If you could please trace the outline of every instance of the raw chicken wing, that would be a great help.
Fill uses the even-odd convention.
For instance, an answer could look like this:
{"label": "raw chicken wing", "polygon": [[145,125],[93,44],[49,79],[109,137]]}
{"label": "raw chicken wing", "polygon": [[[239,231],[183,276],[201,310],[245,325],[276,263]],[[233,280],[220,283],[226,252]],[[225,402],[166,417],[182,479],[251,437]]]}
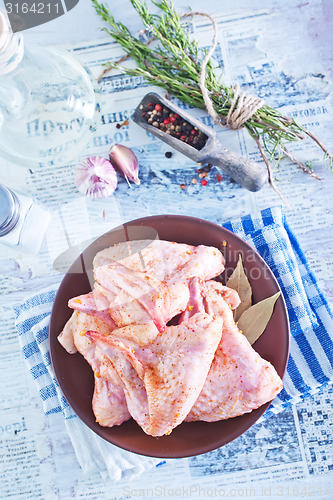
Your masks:
{"label": "raw chicken wing", "polygon": [[282,389],[282,382],[275,369],[271,364],[263,359],[252,347],[246,338],[239,330],[234,321],[232,311],[214,282],[201,283],[202,292],[211,314],[217,315],[223,318],[223,326],[222,335],[206,380],[202,390],[185,421],[203,420],[211,422],[234,417],[251,411],[272,400]]}
{"label": "raw chicken wing", "polygon": [[[113,364],[123,382],[128,408],[132,416],[148,435],[161,436],[169,433],[184,420],[201,391],[214,356],[215,351],[220,340],[222,329],[222,319],[213,317],[204,313],[198,313],[180,325],[167,327],[163,332],[158,334],[152,342],[145,345],[138,344],[135,340],[135,326],[132,326],[133,340],[125,340],[120,329],[115,331],[109,336],[104,336],[97,332],[90,331],[86,333],[87,337],[95,342]],[[117,351],[121,358],[115,359]]]}

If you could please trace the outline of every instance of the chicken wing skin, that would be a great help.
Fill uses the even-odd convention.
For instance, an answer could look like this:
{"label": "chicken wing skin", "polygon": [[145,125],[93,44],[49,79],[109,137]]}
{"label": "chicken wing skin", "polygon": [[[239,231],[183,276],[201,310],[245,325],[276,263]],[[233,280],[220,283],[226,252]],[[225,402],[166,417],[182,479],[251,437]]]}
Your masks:
{"label": "chicken wing skin", "polygon": [[120,262],[129,269],[141,272],[146,272],[150,275],[161,281],[175,281],[176,275],[178,280],[187,280],[195,276],[200,276],[202,279],[207,280],[217,276],[222,272],[224,268],[225,260],[220,251],[214,247],[210,247],[202,245],[195,246],[162,240],[133,240],[135,241],[125,242],[103,250],[97,253],[93,261],[94,269],[105,265],[109,265],[115,262]]}
{"label": "chicken wing skin", "polygon": [[[128,408],[132,416],[148,435],[161,436],[169,433],[184,420],[201,391],[221,337],[223,323],[221,318],[213,317],[204,313],[198,313],[188,320],[179,325],[167,327],[163,332],[158,334],[152,342],[142,346],[123,337],[121,330],[115,330],[111,336],[104,336],[97,332],[90,331],[86,333],[87,337],[95,342],[113,364],[123,382]],[[120,353],[121,359],[115,360],[115,352]],[[132,330],[135,334],[135,325]],[[128,362],[127,367],[124,358]]]}
{"label": "chicken wing skin", "polygon": [[262,358],[252,347],[246,338],[239,330],[234,321],[232,311],[224,298],[219,286],[212,282],[200,283],[202,293],[195,296],[202,300],[202,305],[197,307],[209,308],[210,314],[216,315],[223,318],[223,326],[221,339],[218,346],[205,383],[199,396],[186,418],[186,421],[201,420],[211,422],[230,418],[247,413],[272,400],[282,389],[282,382],[275,369],[270,363]]}
{"label": "chicken wing skin", "polygon": [[98,267],[95,271],[95,277],[101,291],[105,296],[109,302],[109,312],[112,318],[120,328],[129,324],[147,324],[152,321],[159,331],[163,331],[168,321],[183,310],[187,303],[189,296],[188,287],[186,283],[178,282],[169,282],[161,281],[146,272],[133,271],[120,263],[114,263],[109,265]]}
{"label": "chicken wing skin", "polygon": [[90,341],[85,335],[86,330],[97,329],[101,335],[110,335],[113,330],[111,326],[98,318],[79,311],[74,311],[71,317],[66,324],[58,339],[65,349],[71,354],[78,352],[82,355],[90,365],[94,373],[94,378],[95,382],[92,406],[97,422],[101,425],[111,427],[115,425],[120,425],[131,417],[128,411],[123,386],[116,371],[113,366],[94,342]]}

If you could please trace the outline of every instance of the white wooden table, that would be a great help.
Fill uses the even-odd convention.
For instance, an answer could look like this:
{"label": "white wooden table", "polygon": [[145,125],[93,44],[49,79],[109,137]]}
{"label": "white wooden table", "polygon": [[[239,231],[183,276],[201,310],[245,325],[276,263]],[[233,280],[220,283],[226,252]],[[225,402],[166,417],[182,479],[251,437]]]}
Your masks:
{"label": "white wooden table", "polygon": [[[333,390],[329,388],[275,418],[276,443],[271,430],[260,427],[250,430],[235,442],[205,457],[173,461],[153,470],[133,482],[112,484],[96,475],[90,478],[83,477],[67,435],[61,416],[44,417],[38,395],[22,358],[16,337],[13,308],[27,296],[57,280],[59,276],[51,266],[56,252],[50,235],[48,242],[50,253],[45,252],[39,257],[25,257],[0,246],[0,313],[2,335],[0,339],[0,438],[0,491],[10,491],[13,498],[35,498],[51,499],[90,498],[103,499],[140,498],[281,498],[333,498],[333,441],[332,410]],[[332,15],[330,2],[318,1],[301,4],[295,0],[288,1],[266,0],[264,7],[259,0],[228,0],[222,3],[216,0],[192,1],[191,8],[214,14],[224,9],[232,20],[235,11],[243,13],[250,21],[263,8],[266,14],[258,17],[258,31],[253,28],[253,36],[244,37],[243,60],[235,61],[232,50],[232,34],[226,22],[223,40],[228,42],[228,64],[233,65],[235,78],[247,67],[248,74],[255,74],[256,67],[246,63],[255,59],[253,51],[258,51],[257,60],[262,72],[274,61],[274,68],[267,77],[267,86],[272,89],[266,100],[273,105],[293,103],[288,109],[303,123],[307,123],[333,149],[332,125],[327,119],[331,111],[329,94],[332,90]],[[179,189],[179,184],[194,175],[195,168],[191,162],[183,163],[177,169],[177,155],[170,160],[164,157],[165,148],[156,146],[153,152],[159,163],[159,168],[143,155],[142,188],[135,199],[123,183],[116,195],[116,205],[106,207],[106,219],[102,222],[101,215],[106,206],[101,202],[84,201],[84,208],[88,223],[92,227],[97,223],[99,234],[123,221],[149,215],[171,212],[204,217],[218,223],[243,213],[280,203],[279,198],[268,188],[255,195],[236,188],[229,190],[217,185],[212,186],[206,197]],[[296,167],[281,166],[279,185],[292,204],[286,210],[291,225],[317,274],[321,285],[329,301],[333,304],[332,229],[332,198],[333,176],[323,164],[321,153],[305,146],[305,154],[315,159],[314,164],[323,180],[319,182],[298,171]],[[63,17],[24,33],[25,44],[65,45],[106,38],[99,29],[101,23],[88,0],[80,0],[79,4]],[[27,178],[27,170],[0,160],[0,182],[21,190],[25,190],[45,203],[53,214],[73,201],[83,203],[73,184],[73,176],[65,169],[57,183],[52,175],[44,178],[41,171]],[[127,0],[109,0],[114,14],[135,30],[139,26]],[[78,243],[98,234],[83,227],[77,229],[75,237]],[[296,99],[292,89],[300,88],[310,96],[309,102]],[[242,133],[237,140],[232,139],[231,147],[241,147],[243,139]],[[188,6],[185,1],[176,0],[175,4],[181,12]],[[322,95],[321,100],[312,97],[318,87]],[[50,234],[57,224],[55,217],[51,222]],[[266,76],[260,75],[261,91]],[[13,429],[20,429],[21,433],[13,434]],[[153,184],[150,171],[155,171]],[[8,387],[13,387],[9,398]],[[26,490],[21,484],[30,484]],[[20,478],[15,475],[20,470]]]}

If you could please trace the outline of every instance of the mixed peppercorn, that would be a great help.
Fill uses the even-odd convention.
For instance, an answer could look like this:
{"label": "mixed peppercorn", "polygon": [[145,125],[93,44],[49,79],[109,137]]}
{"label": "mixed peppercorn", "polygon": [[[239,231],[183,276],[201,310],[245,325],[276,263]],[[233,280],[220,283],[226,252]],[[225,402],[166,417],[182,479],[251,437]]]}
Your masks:
{"label": "mixed peppercorn", "polygon": [[140,105],[141,115],[147,122],[149,124],[193,147],[198,150],[200,150],[205,146],[208,136],[181,117],[181,116],[160,104],[149,103],[146,105]]}
{"label": "mixed peppercorn", "polygon": [[[193,147],[200,151],[204,147],[208,139],[207,135],[187,121],[178,114],[163,106],[159,103],[153,103],[151,102],[145,105],[141,104],[139,109],[140,109],[142,118],[149,124]],[[194,177],[191,181],[191,184],[197,184],[198,180],[202,186],[207,186],[209,175],[212,165],[210,164],[203,166],[199,163],[198,165],[202,168],[197,169],[198,179]],[[219,184],[223,179],[222,175],[216,174],[216,180]],[[168,150],[165,154],[166,158],[171,158],[173,153]],[[185,183],[180,183],[179,187],[184,190],[188,187]]]}
{"label": "mixed peppercorn", "polygon": [[[199,181],[201,185],[202,186],[207,186],[209,182],[210,172],[212,168],[212,164],[208,164],[196,170],[196,171],[198,175],[199,179],[197,177],[193,177],[191,180],[191,185],[196,185]],[[216,174],[213,178],[213,183],[215,177],[216,182],[220,183],[223,179],[222,175],[218,174]],[[179,186],[184,191],[187,187],[186,183],[180,183]],[[201,165],[200,163],[197,165]]]}

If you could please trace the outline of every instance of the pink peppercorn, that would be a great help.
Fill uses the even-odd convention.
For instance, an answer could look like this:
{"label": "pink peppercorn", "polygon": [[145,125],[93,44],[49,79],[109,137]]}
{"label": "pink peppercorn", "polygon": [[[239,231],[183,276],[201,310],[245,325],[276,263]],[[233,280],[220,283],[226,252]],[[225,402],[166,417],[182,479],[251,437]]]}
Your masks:
{"label": "pink peppercorn", "polygon": [[206,186],[208,183],[206,179],[202,179],[201,184],[201,185]]}

